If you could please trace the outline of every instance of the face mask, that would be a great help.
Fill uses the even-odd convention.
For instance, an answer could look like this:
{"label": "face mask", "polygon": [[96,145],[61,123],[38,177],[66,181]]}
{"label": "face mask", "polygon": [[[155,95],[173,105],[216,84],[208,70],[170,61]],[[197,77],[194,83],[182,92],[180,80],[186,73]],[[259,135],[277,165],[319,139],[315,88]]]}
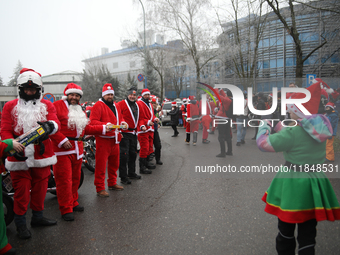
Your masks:
{"label": "face mask", "polygon": [[327,115],[328,114],[332,113],[333,110],[331,108],[330,110],[326,110]]}

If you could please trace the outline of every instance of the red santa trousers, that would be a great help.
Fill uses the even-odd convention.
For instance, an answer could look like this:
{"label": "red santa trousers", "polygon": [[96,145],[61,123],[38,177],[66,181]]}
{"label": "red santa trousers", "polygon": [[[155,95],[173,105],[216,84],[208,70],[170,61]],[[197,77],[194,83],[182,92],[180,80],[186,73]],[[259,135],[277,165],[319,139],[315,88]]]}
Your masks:
{"label": "red santa trousers", "polygon": [[186,116],[183,115],[182,117],[183,121],[183,126],[185,129],[187,124],[186,120]]}
{"label": "red santa trousers", "polygon": [[119,167],[119,158],[120,152],[119,145],[114,138],[110,139],[111,138],[106,138],[96,137],[96,156],[95,154],[96,159],[95,174],[94,184],[96,187],[96,191],[99,192],[106,189],[105,188],[106,166],[108,169],[108,186],[113,186],[117,184],[117,171]]}
{"label": "red santa trousers", "polygon": [[202,124],[203,128],[202,135],[202,139],[207,139],[208,137],[208,131],[206,131],[210,128],[210,124],[212,121],[211,117],[208,115],[204,115],[202,118]]}
{"label": "red santa trousers", "polygon": [[59,205],[59,209],[62,215],[73,212],[73,207],[79,205],[78,201],[78,189],[80,182],[81,173],[82,159],[77,160],[77,154],[68,154],[70,155],[57,156],[58,161],[56,165],[53,166],[53,170],[56,184],[57,192],[57,196]]}
{"label": "red santa trousers", "polygon": [[138,139],[140,146],[139,157],[141,158],[145,158],[152,153],[153,153],[153,143],[154,133],[151,131],[144,133],[139,133],[138,135]]}
{"label": "red santa trousers", "polygon": [[186,133],[190,133],[191,131],[191,133],[196,132],[198,131],[200,122],[199,120],[195,120],[193,121],[187,122],[186,131]]}
{"label": "red santa trousers", "polygon": [[43,211],[44,207],[44,202],[46,195],[48,185],[48,181],[50,176],[50,165],[45,167],[37,168],[30,168],[27,170],[11,171],[10,173],[12,180],[12,184],[15,191],[14,196],[14,210],[15,214],[20,215],[24,215],[27,210],[29,202],[30,204],[30,208],[35,211]]}

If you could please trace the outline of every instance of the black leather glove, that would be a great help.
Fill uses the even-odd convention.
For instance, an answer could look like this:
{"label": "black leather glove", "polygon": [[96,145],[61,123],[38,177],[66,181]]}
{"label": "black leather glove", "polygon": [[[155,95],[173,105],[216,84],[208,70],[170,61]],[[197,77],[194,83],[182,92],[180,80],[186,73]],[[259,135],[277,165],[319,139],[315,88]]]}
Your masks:
{"label": "black leather glove", "polygon": [[46,133],[48,135],[53,132],[54,128],[54,126],[53,122],[49,121],[45,121],[47,122],[37,122],[38,124],[42,126]]}
{"label": "black leather glove", "polygon": [[13,156],[18,160],[20,161],[24,161],[28,158],[24,156],[23,152],[18,153],[17,151]]}

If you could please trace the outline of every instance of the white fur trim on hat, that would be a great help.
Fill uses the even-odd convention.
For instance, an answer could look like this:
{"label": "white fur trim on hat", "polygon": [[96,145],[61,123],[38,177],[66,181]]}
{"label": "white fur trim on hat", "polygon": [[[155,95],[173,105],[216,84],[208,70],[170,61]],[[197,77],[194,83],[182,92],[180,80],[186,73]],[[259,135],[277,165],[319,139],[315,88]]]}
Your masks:
{"label": "white fur trim on hat", "polygon": [[78,94],[82,96],[83,95],[83,91],[81,89],[71,88],[69,90],[68,88],[65,92],[66,95],[73,93],[74,93]]}
{"label": "white fur trim on hat", "polygon": [[114,90],[107,90],[103,92],[102,93],[102,97],[108,94],[113,94],[114,96]]}
{"label": "white fur trim on hat", "polygon": [[145,91],[140,95],[144,96],[146,94],[151,94],[149,90],[145,89]]}

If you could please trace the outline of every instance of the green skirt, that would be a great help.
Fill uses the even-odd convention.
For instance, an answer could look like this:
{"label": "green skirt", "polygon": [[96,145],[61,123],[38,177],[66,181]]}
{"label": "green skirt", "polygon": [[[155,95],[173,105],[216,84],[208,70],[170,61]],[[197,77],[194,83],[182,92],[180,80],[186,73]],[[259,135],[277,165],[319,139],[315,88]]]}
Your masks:
{"label": "green skirt", "polygon": [[281,220],[288,223],[301,223],[315,218],[317,221],[330,220],[328,221],[340,220],[340,209],[339,204],[331,184],[326,176],[323,172],[281,172],[277,173],[270,186],[262,198],[262,200],[266,203],[265,212],[275,215]]}

